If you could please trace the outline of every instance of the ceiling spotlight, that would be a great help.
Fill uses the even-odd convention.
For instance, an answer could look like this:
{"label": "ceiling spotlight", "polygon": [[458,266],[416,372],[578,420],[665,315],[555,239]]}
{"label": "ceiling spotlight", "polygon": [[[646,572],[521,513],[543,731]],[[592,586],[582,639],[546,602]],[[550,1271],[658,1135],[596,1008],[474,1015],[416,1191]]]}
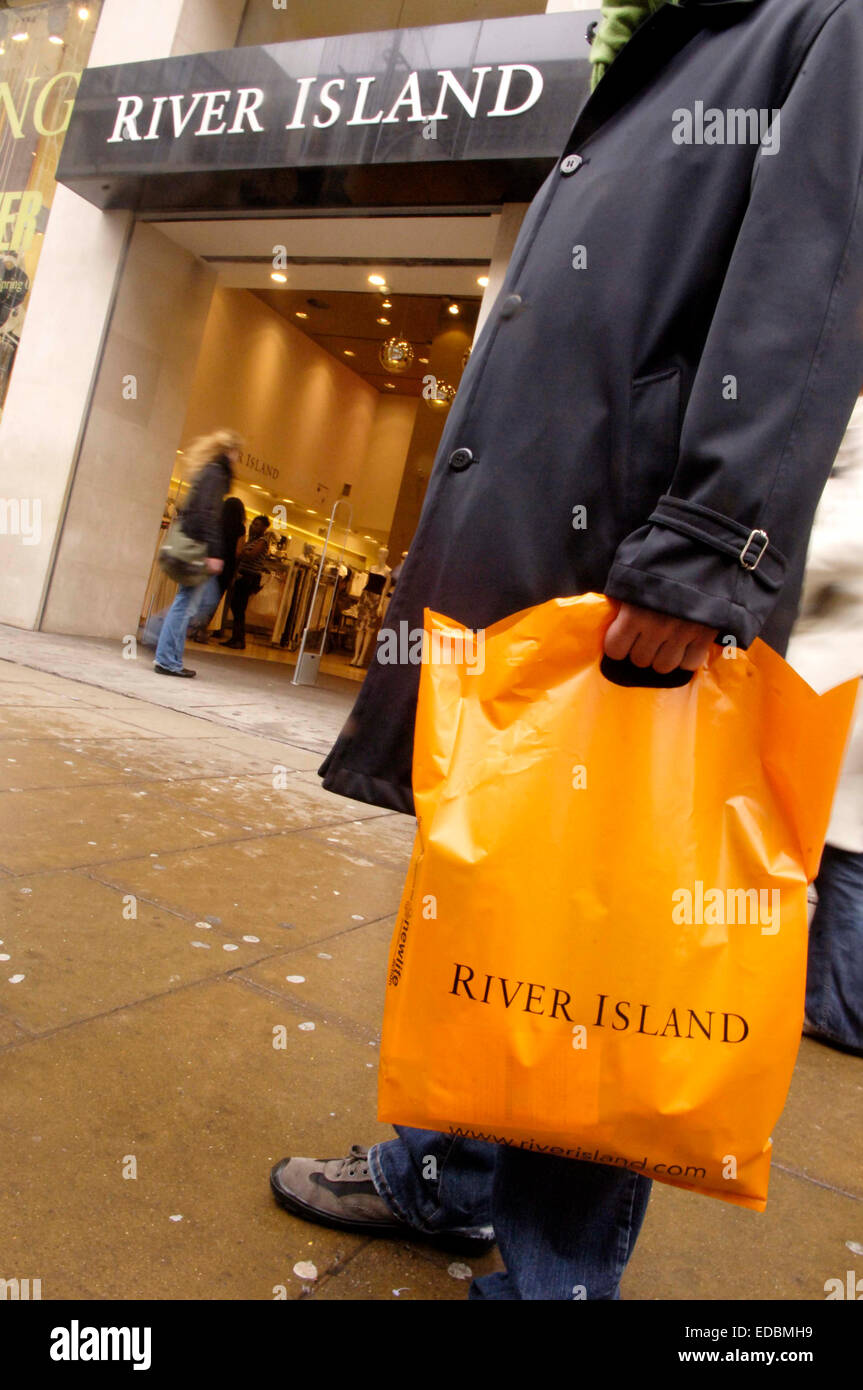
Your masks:
{"label": "ceiling spotlight", "polygon": [[78,10],[78,16],[83,22],[89,17],[89,9],[85,6],[81,6]]}
{"label": "ceiling spotlight", "polygon": [[282,273],[277,271],[272,271],[270,278],[277,283],[287,283],[287,276]]}
{"label": "ceiling spotlight", "polygon": [[49,36],[49,42],[56,45],[62,45],[64,41],[62,37],[58,35],[53,34]]}
{"label": "ceiling spotlight", "polygon": [[454,302],[449,304],[448,311],[453,315],[458,315],[460,312],[460,308],[458,304]]}
{"label": "ceiling spotlight", "polygon": [[378,317],[376,321],[380,324],[385,325],[389,325],[391,321],[389,318],[382,316]]}
{"label": "ceiling spotlight", "polygon": [[392,302],[387,297],[382,303],[381,308],[392,308]]}
{"label": "ceiling spotlight", "polygon": [[389,382],[384,383],[385,389],[389,389],[394,390],[396,384]]}
{"label": "ceiling spotlight", "polygon": [[384,286],[386,282],[384,277],[378,274],[369,274],[368,279],[369,283],[378,286]]}
{"label": "ceiling spotlight", "polygon": [[419,357],[418,359],[419,363],[424,364],[429,364],[429,357]]}
{"label": "ceiling spotlight", "polygon": [[295,316],[304,319],[308,319],[308,313],[304,311],[295,311]]}
{"label": "ceiling spotlight", "polygon": [[25,41],[29,39],[29,35],[26,31],[22,31],[12,35],[12,40],[16,42]]}
{"label": "ceiling spotlight", "polygon": [[489,282],[489,275],[482,275],[477,278],[477,284],[484,288],[488,286]]}
{"label": "ceiling spotlight", "polygon": [[355,356],[355,351],[348,349],[344,349],[343,352],[344,355],[351,357]]}
{"label": "ceiling spotlight", "polygon": [[306,509],[307,514],[316,515],[317,515],[317,513],[315,509]]}

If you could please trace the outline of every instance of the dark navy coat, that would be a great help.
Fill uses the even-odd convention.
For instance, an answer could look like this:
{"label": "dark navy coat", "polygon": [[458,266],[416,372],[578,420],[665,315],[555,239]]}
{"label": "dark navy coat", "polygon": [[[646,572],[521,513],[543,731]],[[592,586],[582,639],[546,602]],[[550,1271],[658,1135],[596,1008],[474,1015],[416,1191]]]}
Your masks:
{"label": "dark navy coat", "polygon": [[[529,208],[501,292],[478,338],[446,423],[417,532],[387,616],[386,629],[421,628],[424,606],[476,629],[550,598],[594,591],[716,628],[745,648],[759,635],[783,653],[796,611],[811,521],[863,380],[863,0],[694,0],[660,9],[636,32],[582,108],[565,150]],[[353,797],[410,813],[412,740],[419,667],[375,659],[342,734],[321,769],[326,788]]]}

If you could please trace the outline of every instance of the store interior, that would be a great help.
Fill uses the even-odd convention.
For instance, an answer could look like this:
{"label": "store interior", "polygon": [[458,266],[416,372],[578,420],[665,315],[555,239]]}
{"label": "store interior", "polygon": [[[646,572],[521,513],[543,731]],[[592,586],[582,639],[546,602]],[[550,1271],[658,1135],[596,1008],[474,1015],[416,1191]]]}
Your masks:
{"label": "store interior", "polygon": [[259,220],[159,221],[156,228],[216,271],[218,278],[203,336],[141,613],[142,630],[169,606],[176,588],[158,566],[158,549],[191,484],[186,459],[194,439],[222,428],[237,431],[245,442],[231,493],[243,503],[247,529],[256,516],[268,517],[267,552],[259,590],[248,600],[244,648],[223,645],[232,638],[230,591],[197,641],[228,659],[276,661],[295,668],[300,655],[306,680],[320,673],[357,681],[363,677],[413,535],[448,410],[469,357],[500,218],[492,214],[355,217],[323,216]]}

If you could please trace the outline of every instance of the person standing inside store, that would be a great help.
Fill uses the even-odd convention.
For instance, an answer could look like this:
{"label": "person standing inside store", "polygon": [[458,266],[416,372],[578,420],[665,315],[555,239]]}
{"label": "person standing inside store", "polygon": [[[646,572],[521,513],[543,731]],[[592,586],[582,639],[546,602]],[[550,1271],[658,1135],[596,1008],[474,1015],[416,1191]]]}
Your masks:
{"label": "person standing inside store", "polygon": [[245,617],[247,605],[252,595],[260,590],[268,552],[267,534],[270,527],[270,520],[265,514],[254,517],[249,529],[249,538],[240,552],[230,605],[233,622],[231,637],[220,645],[239,650],[245,649]]}
{"label": "person standing inside store", "polygon": [[[222,536],[223,569],[219,574],[210,576],[190,630],[191,639],[200,644],[206,644],[208,640],[207,627],[221,600],[225,597],[226,610],[229,605],[239,555],[246,537],[245,508],[243,503],[238,497],[227,497],[223,503],[221,520]],[[215,635],[222,636],[221,630]]]}
{"label": "person standing inside store", "polygon": [[[195,441],[189,452],[189,459],[195,471],[189,496],[180,510],[179,519],[183,532],[191,539],[206,545],[206,569],[212,577],[220,574],[224,566],[223,539],[221,521],[223,500],[232,483],[234,468],[240,460],[242,440],[234,431],[221,430]],[[184,665],[184,648],[188,629],[204,596],[208,584],[202,583],[197,585],[181,585],[162,625],[155,653],[154,671],[161,675],[191,678],[197,673]]]}
{"label": "person standing inside store", "polygon": [[[784,653],[796,612],[811,522],[863,381],[863,6],[859,0],[648,0],[624,4],[606,2],[591,51],[594,87],[523,224],[498,297],[478,337],[446,422],[417,531],[387,616],[387,630],[422,629],[425,607],[477,631],[548,600],[595,591],[615,601],[603,647],[636,684],[701,667],[715,642],[747,649],[757,636]],[[275,1199],[295,1215],[345,1231],[435,1242],[472,1241],[479,1251],[496,1239],[505,1269],[474,1280],[468,1296],[484,1300],[614,1300],[645,1216],[651,1182],[638,1172],[400,1126],[396,1138],[331,1159],[283,1158],[269,1175]],[[321,776],[329,791],[404,812],[412,811],[411,762],[420,665],[375,659]]]}
{"label": "person standing inside store", "polygon": [[355,638],[354,654],[349,666],[356,668],[365,667],[370,659],[380,626],[383,611],[382,598],[390,580],[391,572],[387,562],[389,552],[387,546],[378,549],[377,563],[369,569],[366,585],[359,599]]}

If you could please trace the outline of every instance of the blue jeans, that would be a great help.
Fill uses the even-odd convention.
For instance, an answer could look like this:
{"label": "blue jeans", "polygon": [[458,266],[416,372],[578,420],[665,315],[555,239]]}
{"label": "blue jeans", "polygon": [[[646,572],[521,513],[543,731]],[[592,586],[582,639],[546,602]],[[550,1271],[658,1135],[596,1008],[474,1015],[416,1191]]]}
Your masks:
{"label": "blue jeans", "polygon": [[863,854],[839,849],[828,844],[824,850],[816,884],[818,899],[809,934],[806,1010],[807,1020],[824,1040],[863,1052]]}
{"label": "blue jeans", "polygon": [[210,575],[206,582],[200,587],[202,591],[194,612],[194,626],[199,629],[206,629],[220,601],[224,591],[220,581],[220,576]]}
{"label": "blue jeans", "polygon": [[444,1232],[495,1238],[507,1270],[479,1277],[471,1285],[469,1298],[479,1300],[613,1300],[619,1298],[619,1283],[643,1222],[652,1183],[639,1174],[601,1165],[397,1126],[398,1139],[373,1146],[368,1157],[374,1186],[401,1221],[427,1233]]}
{"label": "blue jeans", "polygon": [[204,594],[209,587],[206,582],[196,586],[181,586],[163,621],[155,653],[155,663],[172,671],[182,670],[185,641],[189,625],[201,605]]}

